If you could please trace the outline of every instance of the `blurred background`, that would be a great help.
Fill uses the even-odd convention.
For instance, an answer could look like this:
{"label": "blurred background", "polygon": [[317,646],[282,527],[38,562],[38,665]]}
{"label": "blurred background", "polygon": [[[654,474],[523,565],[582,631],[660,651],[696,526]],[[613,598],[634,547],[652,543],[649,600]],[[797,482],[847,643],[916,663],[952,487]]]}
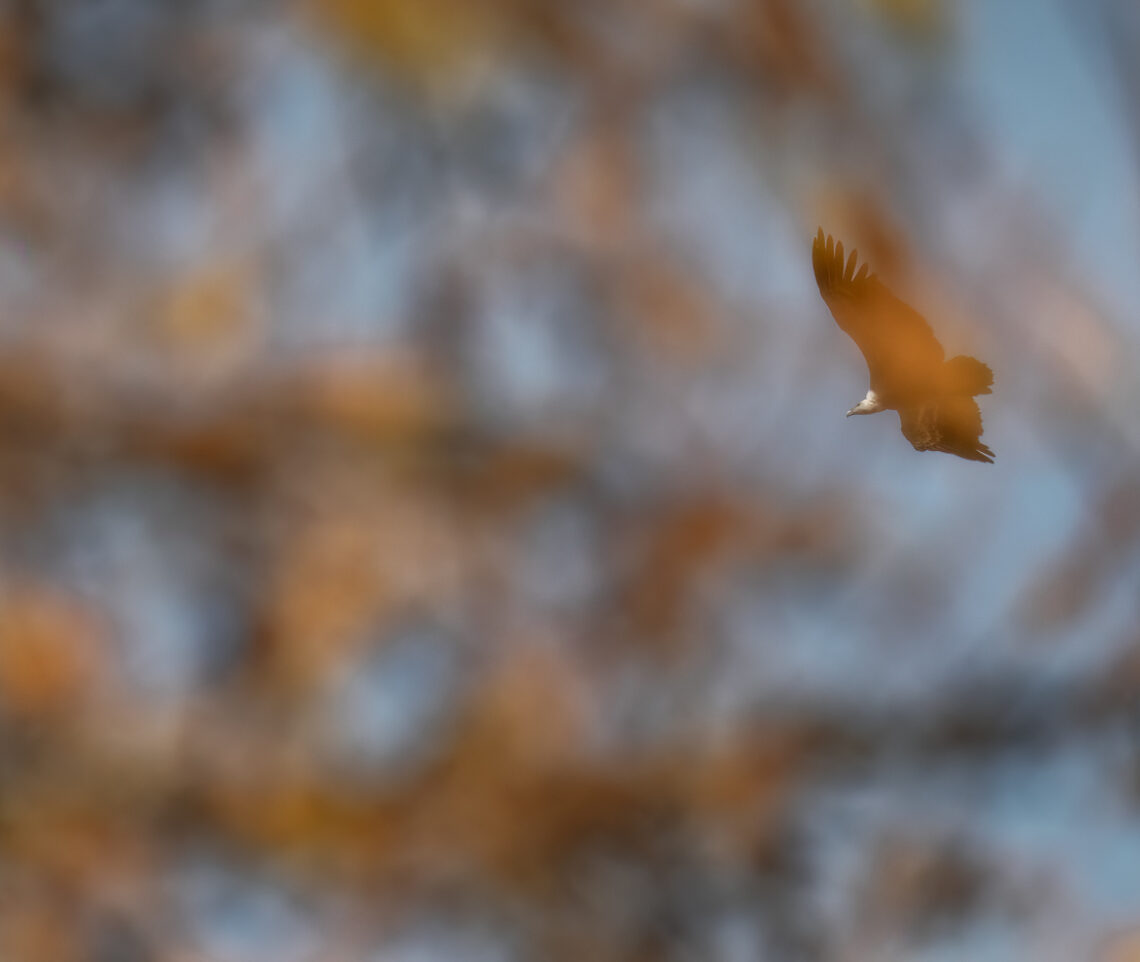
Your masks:
{"label": "blurred background", "polygon": [[[288,3],[205,0],[9,0],[0,4],[0,958],[8,962],[499,962],[1140,959],[1140,67],[1140,13],[1132,0],[322,0]],[[810,240],[821,223],[927,315],[950,353],[975,353],[995,369],[996,393],[981,400],[993,467],[911,450],[892,415],[844,420],[868,384],[863,359],[825,311],[810,270]]]}

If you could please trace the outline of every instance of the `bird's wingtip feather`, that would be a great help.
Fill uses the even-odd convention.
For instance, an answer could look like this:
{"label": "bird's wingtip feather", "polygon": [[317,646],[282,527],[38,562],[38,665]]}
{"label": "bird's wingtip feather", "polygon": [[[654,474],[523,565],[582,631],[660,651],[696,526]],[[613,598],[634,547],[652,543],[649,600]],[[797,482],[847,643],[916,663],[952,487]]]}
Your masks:
{"label": "bird's wingtip feather", "polygon": [[852,248],[848,253],[843,243],[830,234],[825,233],[820,225],[812,243],[812,263],[816,278],[822,290],[834,289],[840,285],[857,284],[861,285],[875,280],[878,276],[871,271],[868,262],[859,263],[858,249]]}

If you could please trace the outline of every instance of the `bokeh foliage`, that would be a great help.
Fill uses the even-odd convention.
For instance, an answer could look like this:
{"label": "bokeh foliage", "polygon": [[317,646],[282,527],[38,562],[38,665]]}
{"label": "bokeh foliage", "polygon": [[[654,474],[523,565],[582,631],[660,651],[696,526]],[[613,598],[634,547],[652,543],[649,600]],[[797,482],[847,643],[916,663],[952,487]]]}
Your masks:
{"label": "bokeh foliage", "polygon": [[[1070,261],[1036,198],[1021,192],[957,85],[970,7],[934,2],[395,0],[262,3],[18,0],[0,11],[0,958],[31,962],[175,960],[635,959],[1134,958],[1140,896],[1136,611],[1137,439],[1130,411],[1137,331]],[[998,371],[986,437],[1000,454],[992,473],[913,454],[888,418],[855,428],[840,415],[865,389],[860,363],[812,291],[807,241],[822,220],[928,311],[947,341],[977,349]],[[1090,20],[1124,31],[1126,16],[1106,2]]]}

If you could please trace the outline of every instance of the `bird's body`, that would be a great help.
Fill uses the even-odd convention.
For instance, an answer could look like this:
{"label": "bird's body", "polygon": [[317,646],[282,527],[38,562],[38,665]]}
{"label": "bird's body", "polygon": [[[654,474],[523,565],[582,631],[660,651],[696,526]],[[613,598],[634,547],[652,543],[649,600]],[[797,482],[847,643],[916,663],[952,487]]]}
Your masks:
{"label": "bird's body", "polygon": [[839,326],[854,340],[867,361],[871,385],[866,398],[849,411],[848,415],[897,410],[903,434],[916,450],[944,451],[969,460],[992,462],[994,454],[981,440],[982,420],[974,395],[990,394],[993,378],[989,367],[972,357],[958,356],[945,361],[943,349],[923,317],[897,297],[864,265],[857,271],[857,252],[853,251],[845,263],[843,246],[819,230],[812,247],[813,267],[821,294]]}

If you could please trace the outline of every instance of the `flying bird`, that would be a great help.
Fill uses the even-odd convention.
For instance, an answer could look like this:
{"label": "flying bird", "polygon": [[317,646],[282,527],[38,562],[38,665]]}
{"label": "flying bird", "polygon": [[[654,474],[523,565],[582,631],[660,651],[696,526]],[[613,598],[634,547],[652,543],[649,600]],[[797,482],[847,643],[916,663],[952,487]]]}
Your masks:
{"label": "flying bird", "polygon": [[867,362],[871,382],[866,397],[848,412],[847,416],[897,410],[903,436],[919,451],[942,451],[970,460],[992,463],[995,453],[979,440],[984,428],[975,395],[990,394],[994,378],[989,367],[971,356],[957,356],[945,361],[943,348],[922,316],[894,295],[864,263],[857,273],[857,251],[853,250],[845,262],[843,244],[824,234],[821,227],[812,244],[813,269],[822,296],[840,328],[854,340]]}

